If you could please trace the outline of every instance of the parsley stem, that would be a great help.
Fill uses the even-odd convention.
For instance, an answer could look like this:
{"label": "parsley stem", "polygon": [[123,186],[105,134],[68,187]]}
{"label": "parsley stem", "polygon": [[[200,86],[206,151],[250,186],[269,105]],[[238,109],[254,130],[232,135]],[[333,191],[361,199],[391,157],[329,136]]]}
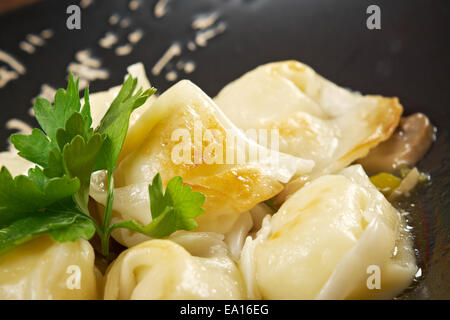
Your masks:
{"label": "parsley stem", "polygon": [[112,207],[114,199],[114,180],[112,171],[108,171],[108,183],[107,200],[103,219],[101,239],[102,250],[102,254],[106,257],[109,253],[109,239],[110,233],[107,232],[110,226],[111,220]]}

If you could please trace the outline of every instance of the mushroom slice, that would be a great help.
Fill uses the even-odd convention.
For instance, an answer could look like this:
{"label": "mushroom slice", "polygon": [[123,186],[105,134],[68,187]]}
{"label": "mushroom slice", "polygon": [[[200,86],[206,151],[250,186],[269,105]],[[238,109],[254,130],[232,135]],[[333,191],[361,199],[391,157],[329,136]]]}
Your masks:
{"label": "mushroom slice", "polygon": [[358,161],[370,175],[381,172],[386,172],[391,173],[403,167],[414,167],[417,162],[420,161],[431,146],[435,138],[435,128],[427,117],[421,113],[416,113],[401,119],[399,126],[393,135],[387,141],[380,143],[377,147],[373,148],[367,156]]}

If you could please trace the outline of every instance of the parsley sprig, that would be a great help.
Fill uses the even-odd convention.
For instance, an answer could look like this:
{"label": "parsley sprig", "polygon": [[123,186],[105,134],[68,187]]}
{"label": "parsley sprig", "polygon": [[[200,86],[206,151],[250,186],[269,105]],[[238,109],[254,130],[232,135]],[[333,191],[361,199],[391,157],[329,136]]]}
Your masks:
{"label": "parsley sprig", "polygon": [[[153,221],[144,227],[135,221],[126,221],[111,225],[111,215],[114,198],[114,171],[127,134],[130,116],[133,111],[144,104],[149,97],[155,93],[156,89],[136,90],[137,79],[129,76],[96,129],[92,128],[91,108],[88,89],[85,90],[83,107],[79,95],[78,84],[70,74],[67,90],[59,89],[56,93],[53,106],[48,100],[40,98],[35,102],[34,109],[36,118],[42,129],[33,129],[30,135],[15,134],[10,137],[20,156],[36,164],[35,168],[29,170],[27,175],[20,175],[13,178],[6,167],[0,169],[0,254],[34,238],[39,235],[48,234],[57,242],[75,241],[80,238],[89,240],[97,233],[101,239],[103,255],[107,256],[109,252],[109,239],[113,230],[120,228],[126,228],[154,238],[164,238],[178,230],[191,230],[198,225],[193,218],[203,213],[204,195],[184,185],[181,177],[175,177],[170,180],[164,193],[161,176],[157,174],[149,188],[151,203],[150,210]],[[88,207],[91,174],[98,170],[106,170],[108,178],[107,202],[101,224],[91,217]]]}

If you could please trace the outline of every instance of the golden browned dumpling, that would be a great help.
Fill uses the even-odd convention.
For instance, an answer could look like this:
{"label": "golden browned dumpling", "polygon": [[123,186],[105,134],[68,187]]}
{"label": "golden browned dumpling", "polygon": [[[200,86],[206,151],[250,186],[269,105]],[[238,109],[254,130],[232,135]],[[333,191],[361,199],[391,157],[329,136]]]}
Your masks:
{"label": "golden browned dumpling", "polygon": [[[113,210],[113,222],[133,219],[143,224],[151,222],[148,187],[155,175],[159,172],[165,185],[172,177],[179,176],[196,191],[200,191],[206,196],[205,213],[196,219],[199,224],[197,231],[211,231],[225,234],[231,229],[242,213],[246,212],[262,201],[272,198],[282,190],[283,186],[281,182],[287,182],[295,175],[309,173],[315,162],[268,150],[249,139],[229,121],[211,99],[191,82],[185,80],[179,82],[160,96],[134,125],[141,129],[139,143],[120,163],[115,173],[115,198]],[[101,204],[105,204],[106,196],[104,174],[98,173],[93,180],[91,194],[95,200]],[[118,241],[127,246],[131,246],[142,241],[146,238],[122,229],[112,233]],[[256,150],[260,158],[252,159],[250,150]],[[228,136],[240,142],[229,143]],[[229,163],[226,157],[231,154],[234,158]],[[241,142],[244,146],[244,152],[240,152]],[[200,143],[196,143],[198,134]]]}

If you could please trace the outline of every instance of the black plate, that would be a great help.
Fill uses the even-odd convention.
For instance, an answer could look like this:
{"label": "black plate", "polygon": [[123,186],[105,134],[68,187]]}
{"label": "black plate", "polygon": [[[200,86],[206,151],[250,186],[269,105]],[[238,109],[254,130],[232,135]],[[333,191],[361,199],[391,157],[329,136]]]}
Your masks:
{"label": "black plate", "polygon": [[[450,221],[449,214],[450,148],[449,144],[450,104],[449,76],[450,72],[450,1],[440,1],[290,0],[169,0],[168,13],[160,20],[153,16],[154,1],[142,1],[139,10],[133,11],[128,8],[129,0],[97,0],[82,11],[81,30],[70,31],[66,27],[66,9],[69,4],[79,4],[79,1],[49,0],[0,16],[0,49],[10,53],[26,66],[27,73],[0,90],[1,124],[12,118],[22,119],[30,123],[34,121],[27,112],[31,105],[30,100],[39,93],[41,84],[47,83],[57,88],[66,86],[66,69],[79,49],[90,49],[94,56],[101,58],[103,65],[110,73],[110,79],[91,82],[91,91],[103,90],[122,81],[127,66],[138,61],[144,62],[148,72],[174,40],[184,45],[181,59],[194,61],[197,65],[195,73],[179,75],[193,81],[213,97],[225,84],[258,65],[275,60],[295,59],[310,65],[318,72],[339,85],[367,93],[399,97],[407,114],[420,111],[426,113],[438,129],[437,140],[430,151],[419,165],[420,169],[432,174],[432,184],[414,195],[415,209],[410,219],[414,232],[419,261],[423,271],[423,277],[403,294],[400,298],[417,299],[450,299],[449,250]],[[227,24],[226,32],[209,41],[207,47],[191,52],[184,46],[196,36],[190,25],[195,15],[213,12],[220,12],[220,20]],[[109,30],[114,30],[120,37],[119,45],[126,43],[126,34],[138,28],[144,31],[144,37],[127,56],[116,56],[114,50],[101,48],[97,42]],[[19,43],[30,33],[37,33],[46,28],[54,29],[56,35],[31,55],[19,49]],[[368,30],[366,26],[366,8],[375,3],[381,8],[381,30]],[[129,19],[129,27],[110,26],[107,20],[114,13]],[[162,92],[172,84],[164,79],[167,68],[159,77],[151,77],[152,84]],[[6,148],[6,138],[10,133],[1,125],[0,132],[0,148]],[[178,57],[168,68],[174,68]]]}

